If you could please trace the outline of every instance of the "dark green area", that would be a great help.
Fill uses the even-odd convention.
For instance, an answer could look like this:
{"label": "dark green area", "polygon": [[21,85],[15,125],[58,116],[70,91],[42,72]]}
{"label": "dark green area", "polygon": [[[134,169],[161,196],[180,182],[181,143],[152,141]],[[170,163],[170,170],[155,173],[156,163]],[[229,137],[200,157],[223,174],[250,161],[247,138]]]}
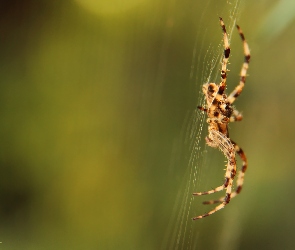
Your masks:
{"label": "dark green area", "polygon": [[[232,24],[229,17],[236,2],[222,1],[217,5],[211,4],[205,5],[203,1],[129,1],[118,11],[115,4],[111,7],[99,0],[95,11],[90,11],[75,1],[59,1],[13,0],[0,3],[0,200],[0,239],[3,249],[160,249],[173,209],[174,203],[185,173],[188,152],[184,142],[185,122],[200,102],[198,93],[203,82],[196,83],[190,76],[194,44],[211,44],[212,52],[217,51],[222,37],[218,21],[219,15]],[[259,27],[276,5],[246,0],[238,20],[250,45],[252,57],[246,86],[235,107],[244,113],[244,121],[230,126],[232,138],[242,146],[249,158],[249,169],[246,175],[245,186],[242,195],[221,212],[194,224],[193,249],[294,249],[292,238],[295,228],[293,192],[294,174],[294,89],[295,76],[294,65],[295,23],[291,21],[280,28],[275,35],[261,36],[270,29]],[[229,92],[238,82],[238,73],[243,60],[242,46],[235,29],[232,35],[232,53],[228,85]],[[213,55],[197,46],[195,72],[198,79],[206,79],[205,72]],[[213,169],[217,166],[223,167],[223,158],[216,156],[217,161],[208,160],[208,165],[203,171],[202,178],[222,180],[223,171]],[[238,214],[235,227],[226,226],[232,213]],[[208,158],[214,150],[209,149]]]}

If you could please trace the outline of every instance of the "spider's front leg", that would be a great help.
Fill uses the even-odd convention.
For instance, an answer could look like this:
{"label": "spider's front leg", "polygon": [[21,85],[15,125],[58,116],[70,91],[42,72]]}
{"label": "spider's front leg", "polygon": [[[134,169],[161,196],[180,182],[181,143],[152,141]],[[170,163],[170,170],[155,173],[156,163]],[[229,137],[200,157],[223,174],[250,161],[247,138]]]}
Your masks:
{"label": "spider's front leg", "polygon": [[229,59],[230,53],[230,46],[228,37],[225,25],[222,18],[220,16],[220,23],[222,30],[223,34],[224,48],[224,53],[222,62],[221,77],[221,82],[219,86],[219,93],[221,96],[224,92],[226,87],[227,75],[227,64]]}
{"label": "spider's front leg", "polygon": [[240,27],[237,24],[237,28],[240,35],[241,39],[243,43],[244,57],[244,62],[241,69],[240,74],[240,81],[238,86],[236,86],[236,87],[228,97],[228,101],[232,104],[241,93],[244,87],[246,81],[247,71],[249,67],[250,59],[251,58],[250,51],[248,44],[245,39],[245,37]]}
{"label": "spider's front leg", "polygon": [[242,114],[238,110],[234,109],[231,116],[229,120],[230,122],[241,121],[243,118]]}

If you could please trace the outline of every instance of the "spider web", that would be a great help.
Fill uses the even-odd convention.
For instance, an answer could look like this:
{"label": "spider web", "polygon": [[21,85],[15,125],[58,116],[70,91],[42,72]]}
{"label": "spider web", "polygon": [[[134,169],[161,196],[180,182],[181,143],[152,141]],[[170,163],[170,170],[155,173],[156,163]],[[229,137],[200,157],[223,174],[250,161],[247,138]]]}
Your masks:
{"label": "spider web", "polygon": [[[215,221],[210,217],[197,221],[192,221],[192,217],[200,215],[211,210],[212,206],[204,206],[200,197],[193,197],[192,193],[194,192],[207,190],[209,177],[207,169],[210,169],[210,173],[216,170],[213,160],[218,157],[220,167],[220,159],[226,160],[218,150],[209,148],[205,144],[204,138],[208,132],[207,127],[205,114],[197,110],[188,113],[182,133],[184,139],[184,143],[188,153],[184,158],[184,167],[186,170],[182,183],[177,194],[175,204],[171,216],[167,232],[162,245],[162,249],[210,249],[207,244],[208,240],[215,241],[214,249],[235,249],[235,244],[236,240],[239,236],[239,231],[235,223],[234,214],[230,219],[226,218],[227,222],[226,226],[221,224],[221,232],[217,237],[209,239],[212,232],[213,226],[208,230],[205,228],[212,223],[216,227],[217,216]],[[235,27],[236,21],[240,14],[241,4],[242,0],[233,0],[229,1],[220,1],[223,3],[215,7],[216,2],[210,1],[206,1],[206,5],[202,9],[198,19],[199,27],[197,28],[194,49],[192,53],[192,58],[190,80],[198,91],[196,105],[205,105],[205,100],[202,91],[202,84],[209,82],[220,83],[220,69],[223,52],[223,43],[221,30],[218,17],[222,17],[225,23],[228,35],[230,40]],[[226,233],[226,230],[229,225],[237,232],[232,236]],[[213,196],[208,196],[203,200],[211,200]],[[221,184],[215,181],[213,187]],[[225,193],[221,192],[217,197],[219,198]],[[218,180],[223,180],[223,175]],[[214,156],[212,161],[211,152]],[[207,234],[206,239],[202,236]],[[213,188],[210,185],[208,189]]]}

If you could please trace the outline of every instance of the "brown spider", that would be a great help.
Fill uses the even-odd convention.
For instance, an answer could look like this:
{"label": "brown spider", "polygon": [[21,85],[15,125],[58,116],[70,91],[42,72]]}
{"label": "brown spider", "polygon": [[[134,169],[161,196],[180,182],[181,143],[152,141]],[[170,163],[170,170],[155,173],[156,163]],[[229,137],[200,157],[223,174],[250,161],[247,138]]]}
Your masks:
{"label": "brown spider", "polygon": [[[209,134],[206,138],[206,143],[211,147],[218,148],[223,152],[227,159],[227,165],[224,184],[209,191],[193,193],[195,196],[210,194],[226,189],[226,196],[217,200],[205,201],[203,204],[210,204],[221,203],[212,210],[202,215],[194,217],[193,220],[201,219],[212,214],[225,207],[229,203],[231,199],[241,192],[244,180],[244,175],[247,168],[247,159],[242,149],[233,141],[229,137],[228,126],[229,122],[242,121],[242,114],[232,106],[233,103],[242,91],[245,83],[250,57],[250,50],[243,33],[239,26],[237,24],[237,28],[243,43],[244,55],[244,62],[241,69],[239,83],[228,97],[224,92],[226,87],[227,73],[227,65],[230,54],[230,47],[223,19],[220,17],[220,23],[223,32],[224,48],[224,54],[222,62],[221,77],[221,83],[218,85],[214,83],[208,83],[204,84],[202,89],[207,101],[207,105],[205,107],[197,106],[201,111],[206,112],[208,117],[207,121]],[[235,154],[238,154],[242,161],[242,166],[237,179],[237,186],[236,191],[232,192],[233,181],[236,174],[236,161]]]}

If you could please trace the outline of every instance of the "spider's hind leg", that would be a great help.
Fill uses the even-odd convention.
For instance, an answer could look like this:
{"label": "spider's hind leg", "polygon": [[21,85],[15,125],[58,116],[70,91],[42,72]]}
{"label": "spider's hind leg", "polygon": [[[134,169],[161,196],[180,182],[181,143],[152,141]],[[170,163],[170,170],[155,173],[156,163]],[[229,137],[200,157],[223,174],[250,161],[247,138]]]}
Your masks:
{"label": "spider's hind leg", "polygon": [[[235,152],[238,154],[242,161],[242,167],[240,171],[239,172],[238,177],[236,182],[237,184],[237,186],[234,192],[231,193],[231,199],[233,198],[241,192],[243,186],[244,180],[244,176],[247,169],[247,158],[244,152],[235,142],[231,140],[231,142],[233,145],[235,149]],[[217,200],[204,201],[203,204],[207,205],[219,203],[223,202],[224,198],[223,197]]]}
{"label": "spider's hind leg", "polygon": [[218,148],[223,152],[227,159],[227,167],[225,175],[225,179],[224,184],[214,189],[210,190],[206,192],[193,193],[193,195],[201,195],[210,194],[226,189],[226,194],[224,198],[222,199],[221,204],[217,206],[212,210],[202,215],[194,217],[193,220],[201,219],[214,213],[225,207],[230,201],[231,197],[233,180],[235,176],[236,172],[236,171],[235,149],[233,144],[230,139],[225,136],[225,135],[218,131],[212,130],[209,134],[209,140],[211,140],[216,143],[218,143]]}
{"label": "spider's hind leg", "polygon": [[213,214],[218,211],[222,209],[230,202],[231,196],[231,190],[233,179],[230,178],[229,181],[227,188],[225,197],[222,199],[222,203],[210,211],[202,215],[194,217],[191,219],[196,220],[201,219],[208,216]]}
{"label": "spider's hind leg", "polygon": [[247,158],[244,152],[235,142],[231,140],[231,141],[235,148],[236,153],[238,154],[242,161],[242,167],[239,173],[237,180],[237,185],[236,190],[232,193],[231,197],[233,198],[234,197],[241,192],[243,186],[244,180],[244,176],[247,169],[248,164],[247,162]]}

